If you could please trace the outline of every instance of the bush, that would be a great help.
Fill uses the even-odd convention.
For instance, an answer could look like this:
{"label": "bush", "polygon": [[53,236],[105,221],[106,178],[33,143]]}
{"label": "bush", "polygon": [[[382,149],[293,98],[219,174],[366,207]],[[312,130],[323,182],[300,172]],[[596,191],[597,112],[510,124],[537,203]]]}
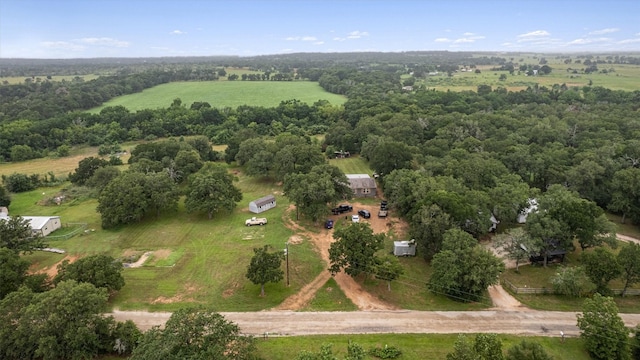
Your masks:
{"label": "bush", "polygon": [[398,357],[402,355],[402,351],[397,348],[392,346],[390,347],[386,345],[385,346],[384,348],[377,347],[369,350],[369,355],[370,355],[377,358],[384,359],[393,359]]}

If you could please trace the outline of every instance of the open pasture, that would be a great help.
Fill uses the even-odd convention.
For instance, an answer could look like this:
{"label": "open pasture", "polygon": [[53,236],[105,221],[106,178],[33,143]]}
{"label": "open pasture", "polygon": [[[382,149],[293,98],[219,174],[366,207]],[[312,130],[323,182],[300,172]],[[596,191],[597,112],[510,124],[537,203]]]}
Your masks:
{"label": "open pasture", "polygon": [[[493,88],[503,87],[510,91],[519,91],[536,85],[551,88],[555,85],[565,84],[568,88],[588,86],[600,86],[614,90],[634,91],[640,89],[640,66],[624,64],[598,64],[598,72],[584,74],[582,69],[588,67],[581,63],[575,63],[576,59],[584,62],[584,58],[579,59],[575,56],[571,56],[571,63],[565,64],[566,57],[557,59],[554,55],[535,55],[531,54],[512,57],[507,53],[507,60],[513,59],[516,69],[512,75],[507,71],[499,71],[491,70],[495,65],[481,66],[476,66],[480,73],[472,71],[454,73],[450,78],[444,72],[421,81],[426,87],[444,91],[448,90],[457,91],[476,91],[478,85],[489,85]],[[545,58],[552,69],[551,74],[536,76],[526,76],[523,71],[518,74],[517,66],[525,64],[537,65],[541,57]],[[506,75],[506,80],[500,80],[500,75]],[[577,75],[573,73],[574,69],[578,71]],[[607,73],[601,73],[604,69]]]}
{"label": "open pasture", "polygon": [[235,108],[242,105],[273,107],[278,106],[281,101],[296,99],[306,103],[311,104],[319,100],[326,100],[335,105],[343,104],[347,100],[343,96],[329,93],[325,91],[315,82],[301,81],[284,82],[270,81],[206,81],[202,82],[177,82],[159,85],[135,94],[127,95],[115,98],[89,111],[96,114],[103,108],[109,106],[123,106],[132,111],[152,108],[164,108],[170,106],[174,99],[180,98],[187,107],[194,102],[208,102],[211,106],[219,108]]}

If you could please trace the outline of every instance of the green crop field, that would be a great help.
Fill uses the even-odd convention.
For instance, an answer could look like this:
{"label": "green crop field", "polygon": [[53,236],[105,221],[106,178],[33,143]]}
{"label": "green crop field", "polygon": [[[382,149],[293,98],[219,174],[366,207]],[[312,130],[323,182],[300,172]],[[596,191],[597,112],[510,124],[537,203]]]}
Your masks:
{"label": "green crop field", "polygon": [[343,96],[326,92],[316,82],[300,81],[285,82],[267,81],[262,82],[252,81],[206,81],[204,82],[177,82],[160,85],[143,91],[139,93],[117,97],[89,111],[96,114],[104,107],[121,105],[132,111],[150,108],[164,108],[170,106],[174,99],[180,98],[185,105],[189,106],[194,102],[207,102],[216,108],[235,108],[241,105],[275,107],[282,101],[296,99],[306,103],[311,104],[319,100],[326,100],[335,105],[343,104],[347,99]]}

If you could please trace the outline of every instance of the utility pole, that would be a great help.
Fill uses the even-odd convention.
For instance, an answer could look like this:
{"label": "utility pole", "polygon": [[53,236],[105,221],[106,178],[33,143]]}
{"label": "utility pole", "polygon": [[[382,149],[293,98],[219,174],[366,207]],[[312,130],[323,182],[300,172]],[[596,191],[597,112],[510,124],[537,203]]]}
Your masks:
{"label": "utility pole", "polygon": [[289,246],[288,240],[285,244],[285,252],[284,250],[286,261],[286,285],[288,286],[290,285],[289,278],[289,257],[288,244]]}

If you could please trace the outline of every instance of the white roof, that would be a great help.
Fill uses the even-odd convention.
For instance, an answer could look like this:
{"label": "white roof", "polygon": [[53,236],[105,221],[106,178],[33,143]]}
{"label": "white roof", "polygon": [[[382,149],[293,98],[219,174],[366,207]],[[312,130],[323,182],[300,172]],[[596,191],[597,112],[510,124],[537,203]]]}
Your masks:
{"label": "white roof", "polygon": [[367,174],[345,174],[348,179],[366,179],[371,177]]}
{"label": "white roof", "polygon": [[31,228],[35,230],[39,230],[43,228],[47,222],[51,220],[52,219],[58,219],[61,217],[57,216],[24,216],[23,219],[28,220],[30,223]]}

